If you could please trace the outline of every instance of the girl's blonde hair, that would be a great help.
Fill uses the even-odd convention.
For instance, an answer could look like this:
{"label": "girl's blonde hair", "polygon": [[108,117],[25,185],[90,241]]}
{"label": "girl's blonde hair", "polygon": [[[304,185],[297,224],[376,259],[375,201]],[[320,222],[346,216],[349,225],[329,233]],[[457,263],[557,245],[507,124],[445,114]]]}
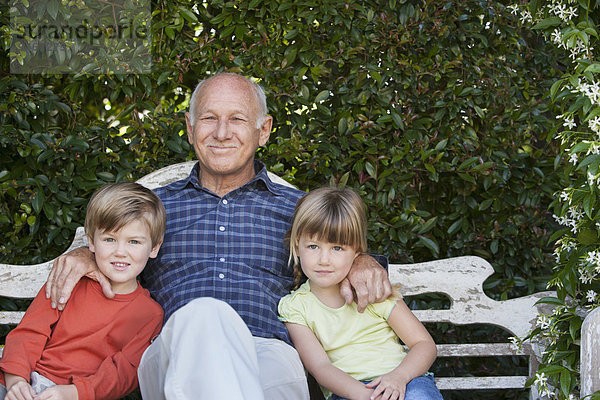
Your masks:
{"label": "girl's blonde hair", "polygon": [[306,235],[312,238],[351,247],[358,252],[365,252],[367,248],[367,224],[365,204],[357,193],[348,188],[323,187],[311,191],[302,197],[297,204],[293,216],[292,227],[285,239],[289,242],[290,257],[288,261],[294,263],[294,288],[298,287],[304,276],[301,269],[298,254],[299,239]]}
{"label": "girl's blonde hair", "polygon": [[133,182],[123,182],[104,185],[93,194],[87,208],[84,227],[87,234],[92,241],[96,230],[112,232],[117,231],[127,224],[137,219],[142,219],[148,226],[153,247],[162,242],[166,224],[166,214],[165,209],[161,201],[155,193],[141,185]]}

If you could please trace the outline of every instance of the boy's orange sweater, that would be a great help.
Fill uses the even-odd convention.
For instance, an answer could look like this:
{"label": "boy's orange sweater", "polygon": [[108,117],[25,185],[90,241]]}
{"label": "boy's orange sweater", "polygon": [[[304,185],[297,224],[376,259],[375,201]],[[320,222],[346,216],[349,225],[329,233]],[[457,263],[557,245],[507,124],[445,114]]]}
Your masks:
{"label": "boy's orange sweater", "polygon": [[131,294],[117,295],[112,299],[106,298],[97,282],[84,277],[77,285],[63,311],[53,310],[45,296],[45,285],[40,291],[28,309],[21,323],[7,336],[4,350],[0,363],[0,380],[5,385],[4,372],[20,376],[29,381],[31,372],[35,371],[58,384],[75,384],[80,400],[95,399],[118,399],[137,388],[137,369],[143,352],[160,331],[163,320],[163,310],[150,296],[148,291],[140,286]]}

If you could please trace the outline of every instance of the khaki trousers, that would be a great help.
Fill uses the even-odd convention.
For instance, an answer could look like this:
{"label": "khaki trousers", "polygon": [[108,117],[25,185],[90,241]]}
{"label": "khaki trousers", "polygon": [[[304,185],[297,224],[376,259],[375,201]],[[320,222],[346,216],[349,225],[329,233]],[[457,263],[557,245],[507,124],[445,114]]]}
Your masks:
{"label": "khaki trousers", "polygon": [[305,372],[295,349],[283,341],[252,336],[249,330],[239,315],[225,302],[211,298],[198,298],[175,312],[168,320],[159,336],[144,353],[138,371],[141,392],[144,400],[211,400],[216,399],[239,400],[308,400],[309,395]]}

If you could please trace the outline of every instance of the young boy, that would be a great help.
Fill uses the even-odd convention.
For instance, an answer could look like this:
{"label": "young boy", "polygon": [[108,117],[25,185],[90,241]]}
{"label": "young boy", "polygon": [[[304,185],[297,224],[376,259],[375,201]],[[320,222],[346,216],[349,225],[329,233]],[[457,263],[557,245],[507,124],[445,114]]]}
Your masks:
{"label": "young boy", "polygon": [[163,322],[163,310],[137,282],[137,276],[144,268],[148,259],[156,257],[163,239],[166,217],[164,206],[153,192],[136,183],[119,183],[104,186],[93,195],[88,206],[85,223],[86,236],[100,271],[108,278],[116,295],[113,299],[106,298],[97,282],[87,278],[82,279],[74,289],[70,300],[63,311],[52,309],[43,287],[31,304],[21,322],[7,337],[4,352],[0,362],[0,395],[0,400],[24,399],[29,400],[60,399],[118,399],[137,388],[137,369],[143,352],[160,330]]}

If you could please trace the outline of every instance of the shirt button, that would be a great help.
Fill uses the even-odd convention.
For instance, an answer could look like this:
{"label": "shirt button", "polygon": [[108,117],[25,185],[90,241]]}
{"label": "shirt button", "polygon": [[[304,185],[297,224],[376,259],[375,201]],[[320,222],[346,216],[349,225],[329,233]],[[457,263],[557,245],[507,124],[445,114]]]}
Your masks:
{"label": "shirt button", "polygon": [[222,273],[220,273],[219,276],[220,279],[224,279],[225,275]]}
{"label": "shirt button", "polygon": [[221,262],[225,262],[225,258],[223,257],[222,257],[218,260]]}
{"label": "shirt button", "polygon": [[228,200],[227,199],[223,199],[222,202],[225,206],[226,205],[228,204]]}
{"label": "shirt button", "polygon": [[225,227],[224,226],[220,226],[219,229],[221,231],[225,231]]}

